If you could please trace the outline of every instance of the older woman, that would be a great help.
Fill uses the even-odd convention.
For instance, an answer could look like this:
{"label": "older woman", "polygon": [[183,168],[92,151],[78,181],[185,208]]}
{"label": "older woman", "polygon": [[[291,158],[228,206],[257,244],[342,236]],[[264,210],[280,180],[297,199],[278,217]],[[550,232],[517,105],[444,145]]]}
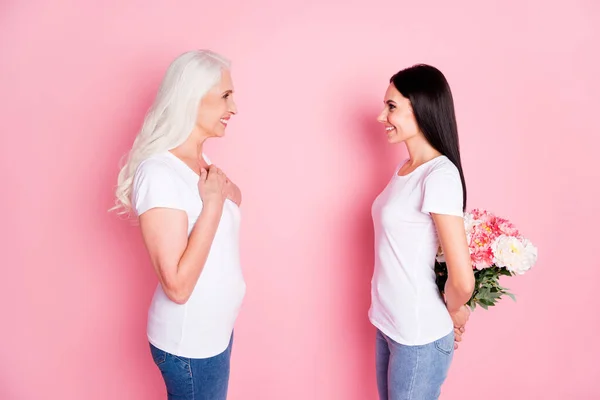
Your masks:
{"label": "older woman", "polygon": [[153,359],[163,375],[169,399],[197,399],[224,400],[227,395],[234,324],[244,297],[246,288],[239,261],[239,234],[241,193],[237,186],[204,155],[203,146],[207,139],[224,136],[228,122],[237,111],[233,98],[233,87],[228,60],[213,52],[202,50],[184,53],[173,61],[167,71],[155,100],[130,151],[126,164],[119,173],[116,208],[125,213],[133,211],[139,219],[139,226],[153,266],[159,281],[148,314],[147,334]]}

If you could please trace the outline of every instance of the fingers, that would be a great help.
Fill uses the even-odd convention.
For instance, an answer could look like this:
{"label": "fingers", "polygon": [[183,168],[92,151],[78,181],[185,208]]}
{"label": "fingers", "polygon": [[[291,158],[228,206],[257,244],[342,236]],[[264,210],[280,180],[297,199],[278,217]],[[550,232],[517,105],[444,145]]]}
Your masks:
{"label": "fingers", "polygon": [[201,168],[200,171],[200,177],[202,181],[206,181],[208,175],[208,171],[204,168]]}
{"label": "fingers", "polygon": [[218,178],[218,179],[222,179],[224,176],[223,172],[217,167],[213,165],[210,165],[209,168],[209,172],[208,170],[209,177]]}
{"label": "fingers", "polygon": [[220,187],[222,191],[226,186],[227,184],[227,178],[223,171],[217,167],[213,165],[210,165],[209,168],[208,173],[208,177],[207,179]]}
{"label": "fingers", "polygon": [[197,158],[196,160],[197,166],[199,169],[200,170],[205,169],[204,165],[205,166],[206,165],[203,159],[201,158]]}
{"label": "fingers", "polygon": [[455,350],[458,349],[460,341],[461,343],[462,341],[462,335],[460,331],[460,329],[456,328],[454,330],[454,348]]}
{"label": "fingers", "polygon": [[464,324],[463,326],[457,327],[455,325],[454,330],[454,348],[455,350],[458,349],[458,345],[461,341],[462,343],[462,336],[466,330]]}

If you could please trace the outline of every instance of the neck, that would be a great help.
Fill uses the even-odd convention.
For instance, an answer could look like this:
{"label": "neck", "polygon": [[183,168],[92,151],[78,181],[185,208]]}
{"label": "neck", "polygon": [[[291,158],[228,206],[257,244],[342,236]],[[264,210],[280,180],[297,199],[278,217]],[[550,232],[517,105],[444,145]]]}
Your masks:
{"label": "neck", "polygon": [[408,151],[411,165],[418,165],[422,164],[442,155],[441,153],[434,148],[427,142],[425,138],[421,136],[417,136],[406,142],[407,151]]}
{"label": "neck", "polygon": [[181,159],[190,161],[202,159],[203,149],[203,145],[206,138],[196,134],[196,132],[193,132],[184,143],[172,150],[172,153]]}

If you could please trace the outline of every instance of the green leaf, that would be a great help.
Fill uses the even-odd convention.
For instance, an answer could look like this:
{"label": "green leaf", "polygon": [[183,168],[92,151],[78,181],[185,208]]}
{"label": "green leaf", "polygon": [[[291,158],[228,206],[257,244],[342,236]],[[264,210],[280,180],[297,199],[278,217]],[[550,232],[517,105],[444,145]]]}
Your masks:
{"label": "green leaf", "polygon": [[494,304],[493,302],[487,299],[483,299],[483,298],[479,301],[483,304],[489,306],[493,306]]}

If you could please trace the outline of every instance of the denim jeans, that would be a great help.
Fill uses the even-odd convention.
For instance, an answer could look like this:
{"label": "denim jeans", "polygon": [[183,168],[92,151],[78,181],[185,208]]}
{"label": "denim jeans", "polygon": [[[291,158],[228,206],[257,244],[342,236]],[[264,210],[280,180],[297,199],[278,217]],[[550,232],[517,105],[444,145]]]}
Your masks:
{"label": "denim jeans", "polygon": [[230,368],[230,362],[233,339],[232,335],[229,345],[225,351],[218,355],[204,359],[187,358],[174,355],[161,350],[150,344],[152,356],[162,375],[167,389],[168,400],[225,400],[227,396]]}
{"label": "denim jeans", "polygon": [[441,387],[445,380],[454,354],[454,331],[447,335],[431,343],[423,345],[408,346],[397,343],[378,330],[376,341],[376,366],[377,382],[380,400],[437,400],[441,392]]}

